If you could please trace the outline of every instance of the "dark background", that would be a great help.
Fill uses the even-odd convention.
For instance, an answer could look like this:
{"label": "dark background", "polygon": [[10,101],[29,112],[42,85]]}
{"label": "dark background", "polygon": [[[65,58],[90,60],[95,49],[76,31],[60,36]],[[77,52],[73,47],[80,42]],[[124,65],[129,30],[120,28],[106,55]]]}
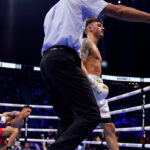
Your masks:
{"label": "dark background", "polygon": [[[0,61],[17,63],[29,65],[34,65],[39,66],[40,61],[41,57],[41,49],[43,41],[44,36],[43,29],[43,24],[44,18],[47,12],[58,0],[0,0]],[[99,45],[102,55],[104,61],[105,59],[108,63],[108,67],[103,69],[103,74],[116,75],[126,76],[145,77],[150,77],[149,65],[150,47],[150,25],[143,23],[131,23],[117,20],[112,18],[107,17],[104,21],[105,31],[105,36]],[[150,13],[150,0],[121,0],[123,5],[130,6]],[[106,0],[109,2],[116,4],[118,4],[118,0]]]}

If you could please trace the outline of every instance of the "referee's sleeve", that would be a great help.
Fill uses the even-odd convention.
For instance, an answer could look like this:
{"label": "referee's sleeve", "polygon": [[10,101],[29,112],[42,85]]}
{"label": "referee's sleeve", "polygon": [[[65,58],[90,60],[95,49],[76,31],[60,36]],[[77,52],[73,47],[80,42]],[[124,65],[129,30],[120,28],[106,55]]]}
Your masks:
{"label": "referee's sleeve", "polygon": [[108,3],[103,0],[80,0],[82,4],[82,8],[83,14],[85,18],[92,17],[96,17],[97,19],[98,16],[102,11],[109,3]]}

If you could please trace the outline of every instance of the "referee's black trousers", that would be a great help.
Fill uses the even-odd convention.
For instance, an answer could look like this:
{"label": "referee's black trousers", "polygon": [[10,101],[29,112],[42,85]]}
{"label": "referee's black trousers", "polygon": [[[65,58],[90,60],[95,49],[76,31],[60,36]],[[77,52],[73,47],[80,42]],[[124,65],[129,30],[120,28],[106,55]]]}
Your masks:
{"label": "referee's black trousers", "polygon": [[74,50],[68,47],[62,46],[56,46],[46,51],[41,61],[41,71],[42,77],[45,83],[48,88],[50,96],[50,100],[52,103],[57,116],[61,117],[61,122],[59,126],[56,140],[49,150],[74,150],[92,131],[100,121],[100,116],[99,109],[89,82],[87,78],[84,75],[81,70],[81,61]]}

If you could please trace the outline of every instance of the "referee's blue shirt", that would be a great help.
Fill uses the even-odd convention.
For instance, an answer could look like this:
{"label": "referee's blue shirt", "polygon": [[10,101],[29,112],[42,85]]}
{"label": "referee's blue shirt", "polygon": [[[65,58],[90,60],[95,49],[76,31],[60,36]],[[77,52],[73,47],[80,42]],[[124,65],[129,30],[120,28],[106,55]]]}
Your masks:
{"label": "referee's blue shirt", "polygon": [[42,54],[51,47],[57,45],[62,45],[70,47],[77,51],[77,52],[80,56],[80,50],[84,27],[85,20],[89,17],[98,17],[98,16],[101,12],[108,4],[108,3],[103,0],[60,0],[59,2],[50,9],[45,18],[44,25],[44,32],[45,34],[44,41],[42,49]]}

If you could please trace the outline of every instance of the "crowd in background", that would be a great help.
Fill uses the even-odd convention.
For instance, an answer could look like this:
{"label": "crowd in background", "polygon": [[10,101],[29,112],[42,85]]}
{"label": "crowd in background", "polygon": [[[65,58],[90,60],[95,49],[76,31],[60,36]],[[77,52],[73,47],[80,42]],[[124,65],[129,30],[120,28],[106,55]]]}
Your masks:
{"label": "crowd in background", "polygon": [[[9,74],[7,68],[0,76],[0,103],[28,104],[43,105],[51,105],[47,91],[44,86],[39,72],[35,72],[31,71],[30,72],[24,71],[23,72],[14,70],[9,70]],[[130,113],[123,113],[112,116],[112,119],[115,124],[116,128],[134,127],[138,127],[142,126],[142,111],[137,111]],[[144,85],[128,83],[114,82],[106,81],[106,83],[109,87],[110,91],[108,98],[132,91],[138,89],[142,86],[147,86],[146,84]],[[138,95],[127,98],[109,103],[110,109],[111,111],[116,110],[142,105],[142,97],[140,93]],[[117,137],[119,142],[134,143],[143,143],[143,136],[142,132],[133,132],[117,132]],[[29,119],[28,128],[43,128],[48,129],[46,128],[53,129],[58,127],[59,120],[35,119]],[[32,115],[49,116],[56,116],[54,109],[46,109],[34,108]],[[53,133],[28,132],[28,136],[31,138],[40,138],[44,137],[46,139],[54,139],[56,135]],[[85,140],[89,140],[104,141],[104,135],[100,133],[93,133]],[[107,149],[106,146],[100,145],[96,146],[92,145],[80,145],[78,149],[96,150],[100,148]],[[4,112],[15,110],[19,110],[19,108],[5,107],[0,107],[0,114]],[[146,112],[145,125],[148,126],[150,121],[150,112],[147,108]],[[38,149],[36,144],[28,143],[24,145],[29,148],[25,149],[34,149],[34,148]],[[146,91],[146,103],[150,103],[150,93]],[[147,136],[146,143],[150,143],[150,134],[148,131]],[[46,148],[51,143],[45,143]],[[39,144],[39,148],[44,145]],[[24,133],[22,133],[22,137],[24,137]]]}

